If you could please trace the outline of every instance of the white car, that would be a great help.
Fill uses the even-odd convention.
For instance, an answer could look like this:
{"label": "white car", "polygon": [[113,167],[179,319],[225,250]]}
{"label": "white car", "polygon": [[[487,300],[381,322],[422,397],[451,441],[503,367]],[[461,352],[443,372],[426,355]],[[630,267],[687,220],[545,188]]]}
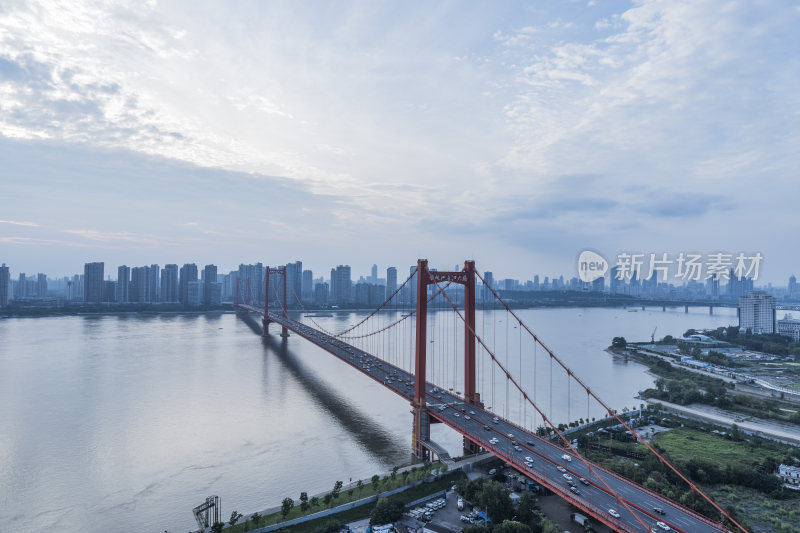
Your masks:
{"label": "white car", "polygon": [[620,518],[620,514],[614,509],[609,509],[608,512],[611,516],[616,518]]}
{"label": "white car", "polygon": [[562,457],[562,459],[567,460],[565,461],[571,462],[571,456],[570,456],[567,454],[563,454]]}
{"label": "white car", "polygon": [[494,423],[497,424],[499,423],[499,419],[498,417],[494,417],[493,420]]}
{"label": "white car", "polygon": [[561,466],[557,466],[557,469],[559,472],[566,473],[566,469],[565,468]]}
{"label": "white car", "polygon": [[670,526],[669,526],[663,522],[658,521],[656,525],[660,528],[665,531],[669,531],[671,529]]}
{"label": "white car", "polygon": [[573,479],[571,475],[567,473],[564,473],[563,476],[567,481],[572,481],[572,479]]}
{"label": "white car", "polygon": [[526,462],[533,462],[533,458],[529,456],[526,456],[525,459]]}
{"label": "white car", "polygon": [[512,433],[508,433],[507,435],[509,438],[513,438],[514,435]]}
{"label": "white car", "polygon": [[470,420],[471,419],[470,415],[466,415],[463,417],[467,420]]}

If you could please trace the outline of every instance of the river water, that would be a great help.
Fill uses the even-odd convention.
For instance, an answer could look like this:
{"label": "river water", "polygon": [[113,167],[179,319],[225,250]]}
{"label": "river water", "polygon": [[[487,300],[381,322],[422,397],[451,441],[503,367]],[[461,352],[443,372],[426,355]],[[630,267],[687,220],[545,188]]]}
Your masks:
{"label": "river water", "polygon": [[[0,319],[0,523],[4,532],[105,531],[181,532],[196,529],[191,509],[213,493],[221,497],[224,518],[234,510],[246,513],[278,505],[284,497],[329,490],[335,480],[364,479],[410,461],[410,406],[388,390],[296,335],[282,340],[277,334],[264,341],[232,314],[213,315],[125,315]],[[604,351],[613,336],[646,341],[657,326],[657,336],[682,334],[686,329],[725,326],[736,322],[735,310],[717,309],[711,317],[706,309],[628,312],[622,309],[522,309],[518,315],[589,386],[614,409],[639,405],[633,395],[654,382],[641,365],[612,357]],[[549,358],[522,340],[505,311],[478,313],[479,334],[511,371],[522,365],[523,386],[556,422],[601,415],[598,407],[586,405],[586,395],[554,372],[552,403],[549,392]],[[430,320],[432,362],[427,375],[441,386],[457,388],[463,379],[455,360],[440,354],[457,351],[463,332],[448,346],[447,324],[456,321],[452,314],[432,312]],[[485,404],[534,428],[542,420],[513,396],[505,400],[504,377],[497,371],[492,395],[491,364],[484,349],[478,349],[479,389]],[[461,437],[437,423],[431,437],[459,456]],[[343,313],[330,318],[314,319],[334,331],[360,320],[361,313]],[[388,353],[395,363],[407,367],[410,361],[396,339]]]}

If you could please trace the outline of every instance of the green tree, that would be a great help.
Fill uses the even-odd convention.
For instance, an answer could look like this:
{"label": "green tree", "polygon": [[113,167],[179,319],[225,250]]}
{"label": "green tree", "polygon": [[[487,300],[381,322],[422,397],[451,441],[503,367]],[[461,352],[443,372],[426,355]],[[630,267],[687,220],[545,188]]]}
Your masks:
{"label": "green tree", "polygon": [[308,492],[301,492],[299,497],[300,501],[300,505],[301,511],[303,514],[308,510],[309,506],[309,499],[307,493]]}
{"label": "green tree", "polygon": [[492,533],[533,533],[531,527],[523,523],[516,521],[505,520],[505,521],[498,525],[493,528]]}
{"label": "green tree", "polygon": [[357,482],[357,487],[359,495],[361,494],[362,487],[363,485],[363,481],[359,479]]}
{"label": "green tree", "polygon": [[319,498],[315,496],[316,497],[312,497],[310,501],[310,506],[313,507],[318,507],[320,503]]}
{"label": "green tree", "polygon": [[614,337],[612,340],[612,347],[619,349],[625,349],[627,346],[627,342],[625,338],[620,336],[621,337]]}
{"label": "green tree", "polygon": [[253,521],[257,528],[259,526],[261,519],[261,515],[257,512],[256,512],[251,515],[250,519]]}
{"label": "green tree", "polygon": [[294,503],[292,499],[286,496],[282,502],[281,510],[281,514],[284,520],[294,506]]}
{"label": "green tree", "polygon": [[518,520],[523,523],[530,524],[534,519],[536,509],[534,499],[530,492],[525,491],[521,496],[517,508],[516,515]]}
{"label": "green tree", "polygon": [[391,498],[381,498],[378,501],[370,516],[370,525],[381,525],[395,522],[401,518],[404,507],[402,501]]}
{"label": "green tree", "polygon": [[376,474],[372,476],[371,481],[372,486],[374,491],[377,492],[379,483],[380,481],[380,475]]}
{"label": "green tree", "polygon": [[492,530],[486,526],[482,525],[470,525],[462,530],[462,533],[488,533]]}
{"label": "green tree", "polygon": [[397,471],[398,473],[399,467],[398,466],[394,466],[391,473],[391,479],[394,480],[396,479]]}
{"label": "green tree", "polygon": [[513,516],[513,506],[510,497],[510,491],[500,484],[494,481],[489,481],[484,483],[478,495],[477,499],[481,507],[485,508],[489,516],[496,525]]}
{"label": "green tree", "polygon": [[323,499],[323,500],[326,507],[330,505],[333,499],[333,497],[331,493],[326,493]]}
{"label": "green tree", "polygon": [[343,482],[341,481],[336,481],[333,489],[331,493],[333,499],[337,499],[340,494],[341,488],[342,490]]}
{"label": "green tree", "polygon": [[218,521],[213,524],[211,528],[211,532],[214,533],[221,533],[223,530],[224,526],[224,522],[220,522]]}
{"label": "green tree", "polygon": [[243,515],[234,510],[231,514],[229,521],[229,525],[234,526]]}

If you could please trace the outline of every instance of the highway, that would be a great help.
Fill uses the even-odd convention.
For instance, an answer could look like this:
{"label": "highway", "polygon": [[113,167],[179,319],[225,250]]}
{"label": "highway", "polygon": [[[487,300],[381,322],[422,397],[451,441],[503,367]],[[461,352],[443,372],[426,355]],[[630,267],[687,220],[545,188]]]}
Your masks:
{"label": "highway", "polygon": [[[477,406],[469,406],[460,398],[428,383],[426,401],[430,416],[454,429],[486,450],[503,459],[520,472],[533,479],[616,530],[635,532],[659,532],[673,530],[685,533],[705,533],[727,531],[723,526],[652,492],[593,463],[587,461],[593,471],[578,457],[565,448],[531,433]],[[324,349],[411,402],[414,394],[414,375],[394,366],[333,337],[283,315],[269,312],[270,320],[290,330]],[[244,306],[248,310],[263,314],[263,308]],[[571,478],[574,490],[570,488],[567,475]],[[663,509],[664,515],[656,513],[655,508]],[[619,502],[611,491],[619,495]],[[624,501],[632,510],[625,508]],[[563,458],[566,453],[571,460]]]}

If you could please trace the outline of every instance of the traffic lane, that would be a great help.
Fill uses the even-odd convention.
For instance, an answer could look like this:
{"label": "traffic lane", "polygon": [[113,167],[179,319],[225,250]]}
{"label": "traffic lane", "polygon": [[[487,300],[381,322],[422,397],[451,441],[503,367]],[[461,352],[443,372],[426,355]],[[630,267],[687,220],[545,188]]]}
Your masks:
{"label": "traffic lane", "polygon": [[[625,517],[624,522],[631,522],[636,528],[641,528],[641,524],[633,515],[639,516],[643,522],[655,524],[657,520],[672,525],[676,530],[694,531],[698,530],[714,532],[720,530],[686,513],[680,508],[676,508],[659,500],[655,505],[651,495],[643,491],[637,486],[613,476],[602,476],[610,488],[636,511],[630,511],[616,499],[598,479],[592,483],[596,477],[582,461],[564,461],[563,456],[567,450],[540,438],[539,442],[544,445],[544,454],[530,448],[527,439],[533,436],[528,433],[521,433],[525,438],[521,438],[512,431],[520,432],[518,428],[501,420],[496,425],[492,416],[492,423],[496,428],[489,427],[503,439],[506,452],[524,463],[526,451],[539,455],[543,455],[557,466],[561,466],[572,475],[587,479],[592,486],[607,494],[610,498],[611,507]],[[488,425],[488,417],[492,413],[486,412],[475,406],[470,406],[444,392],[450,402],[439,399],[439,405],[444,404],[460,413],[458,419],[466,414],[466,409],[470,409],[470,419],[464,419],[465,430],[471,433],[479,433],[480,427],[474,432],[469,427],[471,423]],[[655,515],[654,507],[671,507],[673,512],[665,516]],[[511,440],[517,441],[522,451],[511,448]],[[557,476],[544,474],[550,479],[558,481]]]}
{"label": "traffic lane", "polygon": [[[524,443],[512,432],[521,430],[501,419],[496,424],[492,414],[476,406],[468,406],[459,398],[437,388],[430,383],[425,386],[428,393],[436,398],[435,393],[440,392],[441,396],[451,402],[441,401],[461,413],[456,418],[464,417],[464,432],[475,434],[467,427],[472,423],[485,426],[490,423],[499,427],[494,431],[502,436],[508,448],[506,453],[521,463],[520,467],[523,472],[529,469],[525,464],[526,450],[545,457],[554,463],[564,468],[571,474],[586,478],[592,482],[595,476],[586,465],[579,461],[571,465],[564,461],[563,457],[565,450],[550,442],[528,433],[521,433],[526,437],[535,437],[544,447],[545,453],[528,449],[528,440]],[[403,396],[410,396],[402,389],[409,388],[412,375],[376,357],[337,340],[332,342],[310,328],[303,328],[301,335],[333,349],[339,357],[361,366],[363,371]],[[606,481],[611,489],[639,511],[644,511],[636,501],[646,494],[636,487],[614,477]],[[673,518],[673,522],[689,527],[698,525],[707,526],[710,531],[719,531],[703,522],[697,525],[697,520],[678,509],[673,509],[679,512],[679,519]],[[599,489],[615,502],[616,498],[604,487],[594,484]],[[517,437],[521,450],[513,449],[511,443]],[[396,378],[402,374],[406,383],[395,383]],[[553,482],[558,482],[557,476],[545,476]],[[658,518],[644,510],[648,519]],[[660,506],[672,507],[668,502],[659,502]],[[628,510],[622,505],[617,511],[624,513]],[[670,524],[669,519],[664,517],[660,520]],[[382,368],[385,363],[391,368]],[[435,398],[430,403],[435,405]],[[631,516],[635,523],[641,525]],[[470,408],[468,416],[466,408]]]}

